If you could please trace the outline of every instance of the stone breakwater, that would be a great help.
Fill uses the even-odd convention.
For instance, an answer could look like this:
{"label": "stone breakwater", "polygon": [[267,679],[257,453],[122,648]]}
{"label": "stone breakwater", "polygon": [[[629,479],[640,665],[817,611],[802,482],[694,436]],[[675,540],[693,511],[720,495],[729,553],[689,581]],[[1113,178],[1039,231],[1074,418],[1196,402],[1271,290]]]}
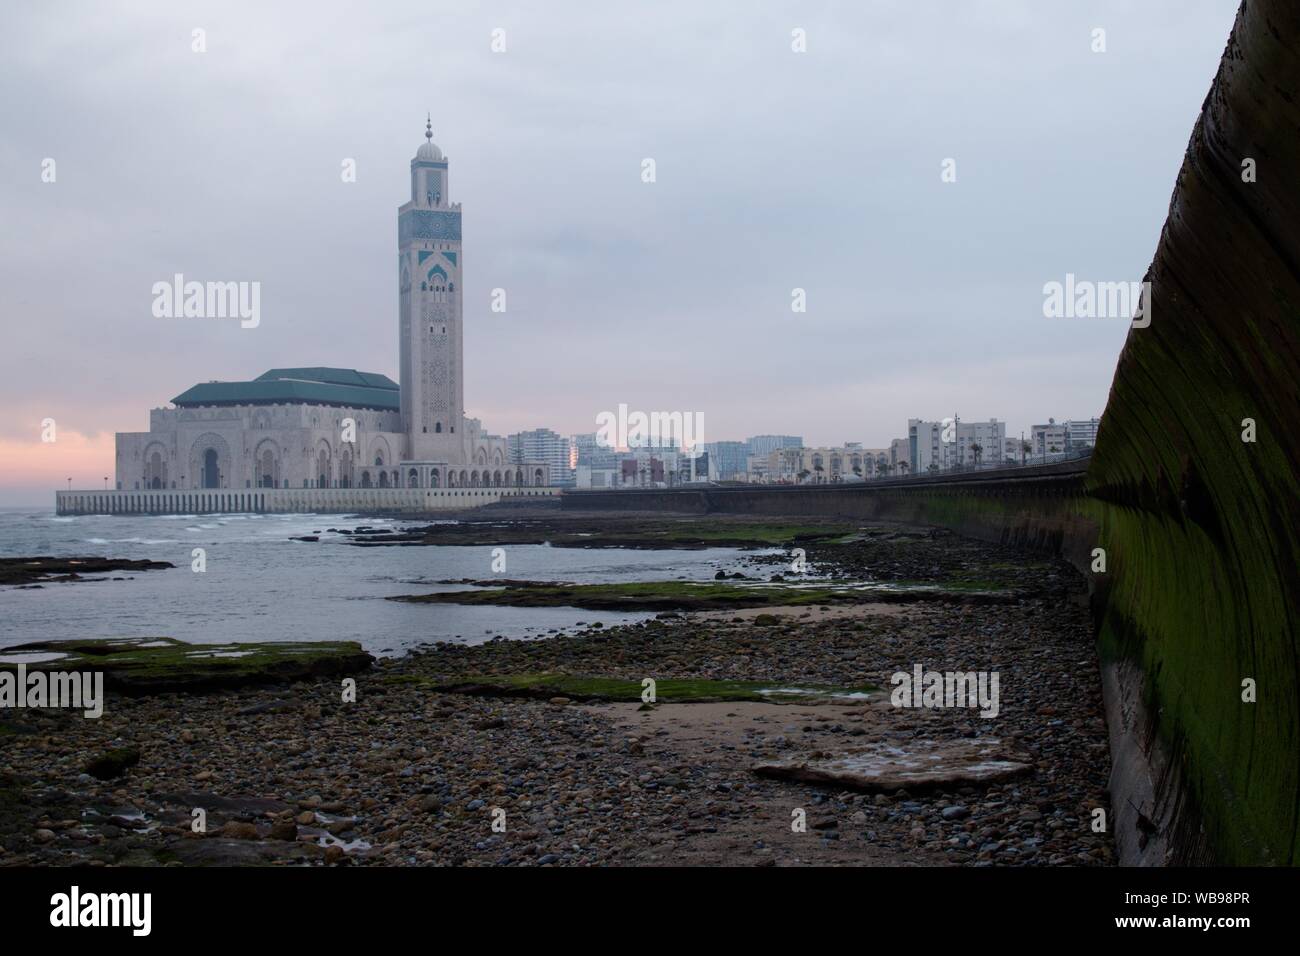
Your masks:
{"label": "stone breakwater", "polygon": [[[1022,596],[1010,604],[946,603],[774,608],[667,615],[634,626],[580,632],[539,641],[436,646],[355,674],[355,702],[344,703],[338,676],[212,693],[111,696],[103,718],[92,722],[50,710],[0,716],[0,865],[44,864],[625,865],[714,864],[751,865],[1106,865],[1114,853],[1109,835],[1093,829],[1094,810],[1106,810],[1109,765],[1098,675],[1085,608],[1061,589],[1060,568],[1013,572]],[[865,699],[689,702],[484,696],[437,689],[487,678],[546,672],[641,681],[769,681],[789,689],[808,684],[889,686],[890,675],[919,663],[934,670],[998,670],[1002,681],[999,716],[987,721],[970,709],[893,709],[886,690]],[[938,786],[887,789],[759,775],[757,768],[872,752],[941,754],[961,749],[1010,753],[1028,769],[1004,779],[947,778]],[[946,542],[922,536],[907,541],[908,565],[939,558]],[[989,564],[1005,561],[1005,553],[989,551]]]}

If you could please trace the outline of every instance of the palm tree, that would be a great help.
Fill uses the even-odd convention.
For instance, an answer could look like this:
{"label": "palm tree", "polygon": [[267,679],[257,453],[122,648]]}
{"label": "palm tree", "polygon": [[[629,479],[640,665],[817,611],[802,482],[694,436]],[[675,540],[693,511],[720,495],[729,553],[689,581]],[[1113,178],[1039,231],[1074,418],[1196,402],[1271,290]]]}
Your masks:
{"label": "palm tree", "polygon": [[1021,443],[1022,460],[1021,465],[1025,464],[1027,455],[1032,451],[1032,447],[1030,443],[1022,440]]}
{"label": "palm tree", "polygon": [[910,463],[907,461],[899,461],[898,468],[905,474],[910,471]]}
{"label": "palm tree", "polygon": [[823,480],[823,476],[824,468],[821,464],[814,465],[814,470],[817,474],[817,483],[819,483]]}
{"label": "palm tree", "polygon": [[969,447],[973,454],[975,467],[978,468],[980,463],[983,449],[981,445],[977,442],[972,442]]}
{"label": "palm tree", "polygon": [[798,480],[802,483],[809,477],[810,473],[807,469],[802,469],[797,475]]}

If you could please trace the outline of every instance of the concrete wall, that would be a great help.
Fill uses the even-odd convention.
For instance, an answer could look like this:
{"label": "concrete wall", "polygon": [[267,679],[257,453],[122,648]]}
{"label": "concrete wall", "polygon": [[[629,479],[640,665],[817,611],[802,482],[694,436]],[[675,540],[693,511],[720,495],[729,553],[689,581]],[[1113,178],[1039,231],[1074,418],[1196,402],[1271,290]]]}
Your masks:
{"label": "concrete wall", "polygon": [[[855,488],[640,493],[642,501],[616,498],[631,492],[593,492],[564,498],[565,507],[620,507],[842,515],[940,524],[982,538],[1020,543],[1064,556],[1085,570],[1093,546],[1106,550],[1107,572],[1090,576],[1111,745],[1112,829],[1123,861],[1138,864],[1297,864],[1300,857],[1300,5],[1292,0],[1250,0],[1242,6],[1217,75],[1197,119],[1151,268],[1151,324],[1131,331],[1119,362],[1087,477],[1000,476],[987,486],[956,480],[903,487],[903,481]],[[1254,702],[1242,699],[1247,679],[1257,686]],[[1242,440],[1249,419],[1256,440]],[[1253,160],[1254,182],[1242,176]]]}
{"label": "concrete wall", "polygon": [[[1151,267],[1152,323],[1130,332],[1117,368],[1087,482],[1111,565],[1099,601],[1100,642],[1105,660],[1126,662],[1130,703],[1145,706],[1146,718],[1134,717],[1130,734],[1140,748],[1165,750],[1165,767],[1154,767],[1152,803],[1143,810],[1168,838],[1168,860],[1295,865],[1300,797],[1300,360],[1300,5],[1291,0],[1250,0],[1242,6],[1221,65],[1195,125]],[[1242,680],[1258,681],[1258,702],[1242,701]],[[1242,441],[1244,419],[1254,420],[1258,441]],[[1245,160],[1255,161],[1255,182],[1242,180]]]}
{"label": "concrete wall", "polygon": [[[1242,5],[1216,78],[1196,122],[1151,268],[1151,325],[1132,330],[1121,356],[1086,481],[1037,478],[1037,485],[838,489],[783,496],[757,491],[728,496],[719,490],[645,495],[644,506],[759,512],[841,514],[936,523],[978,536],[1025,543],[1081,562],[1095,542],[1107,551],[1107,572],[1091,577],[1113,760],[1111,822],[1123,860],[1138,863],[1294,864],[1300,861],[1300,6],[1291,0],[1250,0]],[[565,506],[618,507],[612,493],[565,497]],[[1243,681],[1256,683],[1256,700],[1243,700]],[[1242,441],[1249,419],[1257,440]]]}
{"label": "concrete wall", "polygon": [[417,488],[385,489],[290,489],[136,491],[72,490],[56,492],[56,512],[61,515],[88,514],[286,513],[398,513],[415,514],[480,507],[503,501],[527,502],[553,498],[560,493],[558,488],[427,489]]}
{"label": "concrete wall", "polygon": [[861,483],[789,486],[763,485],[660,489],[618,489],[565,492],[561,507],[571,510],[632,510],[707,513],[834,516],[947,527],[978,539],[1021,546],[1067,559],[1084,571],[1097,538],[1096,519],[1085,496],[1084,482],[1087,459],[1040,466],[974,472],[933,479],[926,477]]}

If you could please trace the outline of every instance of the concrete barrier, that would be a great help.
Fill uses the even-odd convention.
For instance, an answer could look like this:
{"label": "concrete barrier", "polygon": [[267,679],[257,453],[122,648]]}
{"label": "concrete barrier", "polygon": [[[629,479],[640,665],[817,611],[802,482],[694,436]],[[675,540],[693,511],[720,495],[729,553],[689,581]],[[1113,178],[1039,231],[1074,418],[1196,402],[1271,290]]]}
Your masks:
{"label": "concrete barrier", "polygon": [[[1133,863],[1295,864],[1300,861],[1300,5],[1291,0],[1251,0],[1243,4],[1216,77],[1195,125],[1151,268],[1151,324],[1128,334],[1088,471],[995,473],[811,488],[716,488],[565,493],[563,508],[831,515],[931,524],[1063,556],[1086,571],[1092,547],[1106,550],[1107,572],[1090,577],[1112,747],[1112,826],[1123,861]],[[228,492],[58,492],[58,513],[172,513],[178,511],[429,511],[472,506],[556,489],[377,489],[362,499],[355,488]]]}
{"label": "concrete barrier", "polygon": [[601,510],[832,516],[946,527],[979,539],[1025,547],[1069,560],[1084,572],[1097,539],[1096,517],[1084,490],[1087,459],[1045,465],[856,483],[813,485],[760,485],[566,491],[560,502],[566,510]]}
{"label": "concrete barrier", "polygon": [[1086,474],[948,477],[926,484],[876,482],[843,488],[593,492],[563,497],[564,507],[841,515],[932,524],[1061,555],[1088,572],[1091,548],[1104,548],[1108,570],[1089,575],[1111,742],[1111,824],[1122,861],[1135,864],[1297,864],[1300,860],[1300,6],[1292,0],[1251,0],[1242,4],[1221,65],[1195,125],[1147,281],[1151,282],[1150,326],[1131,330],[1120,358],[1093,457]]}
{"label": "concrete barrier", "polygon": [[561,489],[549,487],[496,488],[352,488],[136,490],[70,490],[56,492],[56,512],[61,515],[100,514],[301,513],[377,513],[420,514],[480,507],[504,501],[528,502],[556,497]]}
{"label": "concrete barrier", "polygon": [[[1134,801],[1158,831],[1139,855],[1149,861],[1295,865],[1300,859],[1300,343],[1300,6],[1292,0],[1250,0],[1242,5],[1216,78],[1195,125],[1151,267],[1151,325],[1131,330],[1119,361],[1086,484],[1110,563],[1097,595],[1100,646],[1115,690],[1107,694],[1132,758],[1113,751],[1116,774],[1149,775],[1150,802]],[[1117,837],[1138,842],[1136,810],[1118,805]],[[1255,703],[1242,700],[1246,679],[1258,685]],[[1242,441],[1251,420],[1257,440]]]}

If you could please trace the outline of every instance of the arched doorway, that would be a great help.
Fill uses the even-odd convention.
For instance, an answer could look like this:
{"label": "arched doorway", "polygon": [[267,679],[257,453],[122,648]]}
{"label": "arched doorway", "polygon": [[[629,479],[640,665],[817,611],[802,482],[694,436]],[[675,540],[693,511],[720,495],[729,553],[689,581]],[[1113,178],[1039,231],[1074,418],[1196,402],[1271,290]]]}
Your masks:
{"label": "arched doorway", "polygon": [[156,444],[146,451],[144,476],[145,480],[145,487],[151,489],[164,489],[167,484],[167,470],[165,454],[162,448]]}
{"label": "arched doorway", "polygon": [[206,489],[214,489],[220,487],[219,453],[213,448],[209,448],[204,451],[203,456],[202,487]]}
{"label": "arched doorway", "polygon": [[258,487],[272,488],[276,486],[276,475],[277,471],[274,453],[269,449],[265,449],[262,454],[258,463],[259,472],[258,481]]}
{"label": "arched doorway", "polygon": [[350,449],[345,447],[341,450],[339,458],[338,487],[343,488],[348,488],[352,487],[352,457]]}

